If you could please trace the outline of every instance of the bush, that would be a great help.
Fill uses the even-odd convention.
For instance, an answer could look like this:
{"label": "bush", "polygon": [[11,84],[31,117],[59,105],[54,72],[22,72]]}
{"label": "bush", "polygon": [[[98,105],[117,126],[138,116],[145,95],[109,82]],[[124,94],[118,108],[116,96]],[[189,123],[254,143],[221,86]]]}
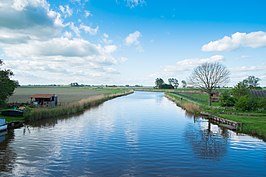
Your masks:
{"label": "bush", "polygon": [[237,110],[246,111],[253,111],[258,109],[258,103],[257,99],[251,96],[247,95],[245,96],[243,96],[239,97],[239,98],[236,103],[235,106],[235,107]]}
{"label": "bush", "polygon": [[222,93],[219,100],[220,100],[220,105],[224,107],[230,107],[234,106],[236,101],[235,99],[229,91],[226,91]]}
{"label": "bush", "polygon": [[258,106],[259,109],[266,110],[266,98],[259,98],[257,102]]}
{"label": "bush", "polygon": [[175,88],[171,85],[167,84],[163,84],[159,86],[159,89],[173,89]]}

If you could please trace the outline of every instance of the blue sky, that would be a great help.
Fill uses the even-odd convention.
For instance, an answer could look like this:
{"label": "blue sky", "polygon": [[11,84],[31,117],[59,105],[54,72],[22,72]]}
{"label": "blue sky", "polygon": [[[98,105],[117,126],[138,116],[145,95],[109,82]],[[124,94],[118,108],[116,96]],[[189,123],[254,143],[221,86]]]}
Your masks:
{"label": "blue sky", "polygon": [[162,77],[166,82],[169,77],[176,77],[179,81],[186,80],[191,73],[193,68],[205,62],[220,62],[230,70],[231,76],[230,87],[250,75],[259,76],[262,87],[266,85],[266,13],[266,2],[262,0],[243,1],[237,0],[232,1],[226,0],[221,1],[207,0],[154,1],[150,0],[67,0],[63,1],[45,0],[1,0],[0,5],[0,57],[5,61],[5,67],[10,68],[15,74],[14,78],[22,84],[68,84],[72,82],[77,82],[87,84],[154,85],[154,80],[158,77]]}

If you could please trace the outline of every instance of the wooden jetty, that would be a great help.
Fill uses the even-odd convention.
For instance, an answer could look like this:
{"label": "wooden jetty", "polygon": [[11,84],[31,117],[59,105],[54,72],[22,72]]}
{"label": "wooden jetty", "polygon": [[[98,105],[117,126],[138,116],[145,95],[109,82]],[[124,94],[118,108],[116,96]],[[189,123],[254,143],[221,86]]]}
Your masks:
{"label": "wooden jetty", "polygon": [[229,120],[216,116],[212,115],[209,113],[201,112],[201,115],[208,118],[210,120],[215,123],[216,123],[221,126],[232,130],[236,130],[241,127],[241,123]]}

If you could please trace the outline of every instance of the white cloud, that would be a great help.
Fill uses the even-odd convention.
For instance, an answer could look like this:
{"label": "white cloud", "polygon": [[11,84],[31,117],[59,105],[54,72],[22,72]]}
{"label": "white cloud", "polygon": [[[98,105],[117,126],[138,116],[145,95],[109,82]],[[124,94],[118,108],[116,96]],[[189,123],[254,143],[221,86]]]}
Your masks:
{"label": "white cloud", "polygon": [[175,64],[162,66],[161,70],[159,72],[153,73],[149,75],[149,78],[152,79],[159,77],[166,79],[165,82],[168,78],[172,77],[177,78],[181,81],[182,80],[186,80],[187,78],[194,68],[204,63],[209,62],[223,62],[224,60],[224,56],[220,55],[216,55],[206,58],[185,59],[183,60],[177,61]]}
{"label": "white cloud", "polygon": [[266,64],[261,64],[261,65],[243,66],[233,67],[229,68],[229,70],[231,74],[230,81],[231,79],[231,84],[232,86],[236,85],[236,84],[244,79],[245,79],[249,76],[255,76],[261,79],[260,84],[261,85],[265,85],[266,83],[265,75],[266,75],[265,71],[266,69]]}
{"label": "white cloud", "polygon": [[188,59],[182,60],[175,63],[177,64],[173,65],[170,65],[164,66],[163,71],[168,73],[172,73],[173,74],[177,72],[184,71],[192,70],[193,68],[198,66],[204,63],[209,62],[220,62],[224,61],[224,57],[220,55],[216,55],[206,58]]}
{"label": "white cloud", "polygon": [[72,33],[68,31],[64,32],[64,35],[63,36],[69,39],[73,38],[72,37]]}
{"label": "white cloud", "polygon": [[75,25],[73,22],[70,22],[69,27],[76,35],[76,36],[80,37],[80,29],[76,26]]}
{"label": "white cloud", "polygon": [[59,8],[62,13],[66,19],[66,17],[69,17],[73,15],[73,10],[68,6],[70,5],[66,5],[64,6],[60,5]]}
{"label": "white cloud", "polygon": [[93,28],[89,26],[87,26],[83,24],[81,24],[80,27],[80,29],[84,30],[83,31],[92,35],[96,35],[99,29],[98,25],[96,28]]}
{"label": "white cloud", "polygon": [[209,42],[209,43],[202,46],[202,51],[208,51],[206,52],[215,51],[229,51],[240,48],[241,47],[249,47],[253,48],[264,47],[266,46],[266,32],[260,31],[256,31],[258,32],[244,33],[237,32],[231,35],[231,37],[227,36],[226,36],[221,39],[214,41]]}
{"label": "white cloud", "polygon": [[31,41],[27,43],[14,45],[7,47],[4,48],[6,55],[11,57],[14,56],[18,57],[37,56],[54,56],[75,57],[81,57],[98,55],[101,51],[100,47],[85,40],[76,38],[72,40],[71,40],[67,38],[55,38],[45,41]]}
{"label": "white cloud", "polygon": [[89,11],[86,10],[84,11],[85,17],[89,17],[92,16],[92,13]]}
{"label": "white cloud", "polygon": [[[1,57],[3,57],[7,68],[10,68],[15,74],[14,79],[18,79],[21,84],[28,84],[69,83],[75,81],[82,83],[101,83],[101,81],[110,81],[111,74],[116,74],[120,73],[115,68],[116,65],[121,63],[121,59],[114,57],[117,47],[116,45],[95,43],[88,40],[81,36],[81,30],[89,32],[91,34],[97,34],[99,26],[94,29],[84,25],[76,26],[76,22],[64,23],[59,12],[52,10],[49,3],[45,0],[17,0],[13,1],[7,0],[2,0],[0,4],[0,41]],[[72,15],[70,6],[62,6],[60,10],[69,16]]]}
{"label": "white cloud", "polygon": [[125,44],[128,45],[138,45],[139,43],[139,38],[141,37],[141,33],[139,31],[135,31],[135,32],[129,34],[125,39]]}
{"label": "white cloud", "polygon": [[144,5],[146,3],[145,0],[125,0],[127,4],[127,6],[131,8],[135,8],[135,7]]}
{"label": "white cloud", "polygon": [[46,1],[42,0],[31,0],[17,1],[3,0],[1,5],[0,14],[0,43],[18,43],[22,42],[23,43],[29,41],[27,40],[36,39],[43,40],[47,38],[53,37],[58,35],[64,27],[63,22],[59,13],[49,9],[49,5]]}
{"label": "white cloud", "polygon": [[103,34],[102,42],[107,45],[112,43],[112,40],[109,39],[109,35],[106,33]]}
{"label": "white cloud", "polygon": [[139,38],[142,36],[140,32],[139,31],[135,31],[135,32],[129,34],[125,39],[125,41],[124,39],[126,45],[128,46],[135,45],[137,50],[140,52],[143,52],[144,51],[143,48],[140,43]]}
{"label": "white cloud", "polygon": [[115,45],[108,45],[104,47],[107,53],[112,53],[116,51],[117,50],[117,46]]}

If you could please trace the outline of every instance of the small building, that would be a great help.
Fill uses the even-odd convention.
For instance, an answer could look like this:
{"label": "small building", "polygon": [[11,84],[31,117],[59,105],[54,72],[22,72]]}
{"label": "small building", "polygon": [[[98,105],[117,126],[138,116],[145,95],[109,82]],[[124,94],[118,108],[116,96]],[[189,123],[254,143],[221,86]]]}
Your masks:
{"label": "small building", "polygon": [[58,102],[58,98],[57,95],[53,94],[35,94],[30,97],[31,99],[31,104],[36,106],[39,107],[53,107],[57,106]]}
{"label": "small building", "polygon": [[220,97],[219,92],[214,92],[212,93],[211,94],[211,102],[218,102],[219,100],[219,95]]}

